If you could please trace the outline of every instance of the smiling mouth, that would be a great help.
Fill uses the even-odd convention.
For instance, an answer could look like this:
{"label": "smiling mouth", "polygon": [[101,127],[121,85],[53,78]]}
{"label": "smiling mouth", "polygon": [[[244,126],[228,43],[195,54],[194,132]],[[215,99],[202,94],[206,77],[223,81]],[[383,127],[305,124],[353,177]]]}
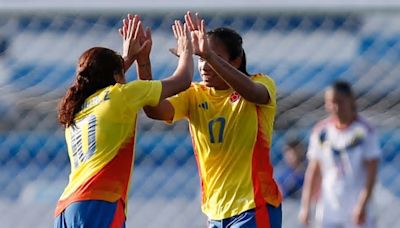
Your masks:
{"label": "smiling mouth", "polygon": [[209,82],[213,80],[212,79],[211,77],[203,77],[203,79],[205,82]]}
{"label": "smiling mouth", "polygon": [[212,74],[206,73],[204,73],[203,72],[202,77],[207,78],[211,78],[216,77]]}

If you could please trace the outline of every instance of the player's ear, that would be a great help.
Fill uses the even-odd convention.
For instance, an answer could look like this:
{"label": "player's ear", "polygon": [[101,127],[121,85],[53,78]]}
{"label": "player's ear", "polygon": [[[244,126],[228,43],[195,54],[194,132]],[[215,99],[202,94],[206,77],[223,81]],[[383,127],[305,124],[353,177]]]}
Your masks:
{"label": "player's ear", "polygon": [[114,78],[116,82],[122,84],[126,83],[125,76],[123,72],[119,73],[115,73],[114,75]]}
{"label": "player's ear", "polygon": [[233,66],[238,69],[239,69],[241,64],[241,59],[242,61],[241,57],[238,57],[234,59],[235,60],[230,61]]}

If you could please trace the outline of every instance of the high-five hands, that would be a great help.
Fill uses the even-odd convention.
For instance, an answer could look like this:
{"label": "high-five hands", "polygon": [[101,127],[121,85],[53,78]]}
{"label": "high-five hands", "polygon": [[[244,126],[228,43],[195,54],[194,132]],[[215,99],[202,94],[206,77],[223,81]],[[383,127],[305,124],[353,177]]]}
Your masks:
{"label": "high-five hands", "polygon": [[208,58],[210,54],[210,49],[208,43],[207,34],[204,19],[201,19],[198,13],[192,14],[189,10],[185,15],[185,21],[191,33],[193,49],[195,54],[199,56],[204,59],[208,59]]}
{"label": "high-five hands", "polygon": [[182,26],[181,22],[179,20],[175,20],[173,25],[172,26],[173,33],[175,38],[177,42],[177,48],[173,49],[170,49],[171,52],[177,56],[179,56],[184,52],[188,52],[189,54],[193,54],[193,47],[190,38],[190,32],[186,23]]}
{"label": "high-five hands", "polygon": [[142,23],[138,15],[131,16],[133,15],[128,14],[127,18],[124,18],[122,28],[119,29],[119,32],[123,40],[123,50],[122,55],[124,59],[125,63],[125,70],[127,70],[133,62],[137,59],[145,56],[150,54],[152,43],[151,36],[151,32],[149,28],[144,32]]}

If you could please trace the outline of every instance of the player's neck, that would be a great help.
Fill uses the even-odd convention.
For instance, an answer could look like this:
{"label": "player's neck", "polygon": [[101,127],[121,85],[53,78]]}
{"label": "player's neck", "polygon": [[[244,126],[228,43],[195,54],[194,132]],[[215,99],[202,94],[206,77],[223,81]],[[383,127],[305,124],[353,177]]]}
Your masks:
{"label": "player's neck", "polygon": [[342,116],[338,116],[334,117],[335,127],[338,129],[345,129],[349,127],[357,118],[357,115],[355,114],[350,114],[352,115]]}
{"label": "player's neck", "polygon": [[225,85],[214,86],[213,88],[216,90],[227,90],[231,88],[228,84],[223,84]]}

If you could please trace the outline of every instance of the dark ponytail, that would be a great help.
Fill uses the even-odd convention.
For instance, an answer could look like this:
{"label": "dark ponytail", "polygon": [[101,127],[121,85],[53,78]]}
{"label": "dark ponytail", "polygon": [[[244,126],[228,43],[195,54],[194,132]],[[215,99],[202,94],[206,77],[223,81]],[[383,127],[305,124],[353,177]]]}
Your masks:
{"label": "dark ponytail", "polygon": [[122,57],[111,50],[106,48],[96,47],[87,50],[80,56],[76,72],[76,77],[74,83],[67,91],[60,103],[58,117],[59,122],[66,127],[73,125],[75,115],[80,111],[85,100],[91,95],[100,89],[116,84],[115,75],[118,74],[123,74],[123,61]]}

